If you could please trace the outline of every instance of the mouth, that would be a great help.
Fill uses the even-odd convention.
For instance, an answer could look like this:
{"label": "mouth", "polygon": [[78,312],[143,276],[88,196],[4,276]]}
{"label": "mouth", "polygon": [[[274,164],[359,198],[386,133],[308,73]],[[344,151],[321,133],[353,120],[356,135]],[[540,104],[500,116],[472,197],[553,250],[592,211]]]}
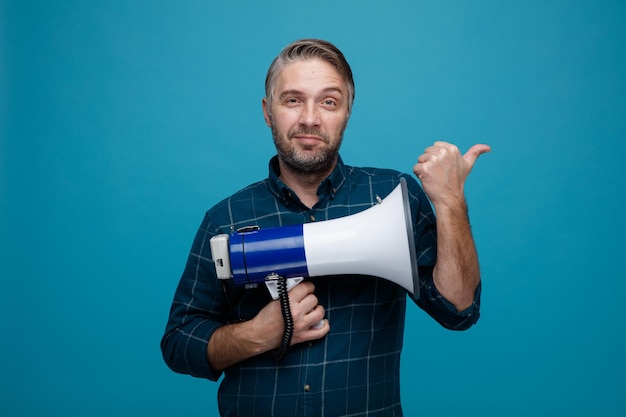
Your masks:
{"label": "mouth", "polygon": [[322,143],[323,144],[328,142],[327,138],[323,134],[316,132],[311,132],[295,131],[289,137],[304,146],[316,146]]}
{"label": "mouth", "polygon": [[294,135],[292,138],[303,144],[312,145],[320,143],[325,143],[325,142],[324,138],[318,136],[308,135]]}

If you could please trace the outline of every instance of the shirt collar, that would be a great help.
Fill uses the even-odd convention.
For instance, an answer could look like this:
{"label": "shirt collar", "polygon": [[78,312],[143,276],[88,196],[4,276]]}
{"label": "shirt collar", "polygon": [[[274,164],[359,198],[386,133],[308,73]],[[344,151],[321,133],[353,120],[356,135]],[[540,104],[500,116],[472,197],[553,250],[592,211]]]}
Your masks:
{"label": "shirt collar", "polygon": [[[294,192],[279,178],[280,172],[278,157],[274,155],[269,162],[269,166],[268,185],[273,194],[282,202],[287,206],[291,203],[300,203],[298,198]],[[338,156],[338,160],[336,165],[331,174],[324,179],[320,184],[317,191],[320,201],[324,201],[328,198],[332,199],[336,194],[345,182],[346,178],[346,168],[342,160],[341,156]]]}

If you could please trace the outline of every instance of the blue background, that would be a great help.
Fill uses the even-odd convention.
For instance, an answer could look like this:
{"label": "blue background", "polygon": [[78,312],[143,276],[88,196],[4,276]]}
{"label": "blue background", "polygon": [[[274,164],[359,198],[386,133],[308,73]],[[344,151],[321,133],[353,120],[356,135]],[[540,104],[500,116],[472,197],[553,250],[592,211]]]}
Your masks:
{"label": "blue background", "polygon": [[216,384],[171,372],[162,361],[159,346],[171,300],[193,238],[205,210],[232,192],[266,175],[266,163],[275,151],[260,109],[265,73],[272,59],[286,43],[305,36],[331,39],[344,51],[355,72],[356,102],[341,154],[348,164],[390,167],[408,172],[423,149],[438,138],[456,143],[464,150],[476,142],[490,143],[494,151],[480,158],[466,185],[472,221],[480,254],[484,283],[482,318],[474,329],[460,334],[444,330],[417,308],[409,308],[402,368],[404,410],[407,416],[589,416],[622,416],[626,414],[626,338],[623,299],[626,292],[624,190],[626,130],[626,3],[622,1],[271,1],[70,1],[49,2],[0,0],[0,239],[0,416],[216,415]]}

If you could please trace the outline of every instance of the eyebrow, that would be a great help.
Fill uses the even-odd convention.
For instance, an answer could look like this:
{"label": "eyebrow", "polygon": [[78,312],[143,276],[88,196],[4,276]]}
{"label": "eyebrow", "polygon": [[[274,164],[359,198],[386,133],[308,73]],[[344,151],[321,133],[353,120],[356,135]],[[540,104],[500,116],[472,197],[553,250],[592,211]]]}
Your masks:
{"label": "eyebrow", "polygon": [[[294,89],[290,89],[282,92],[278,97],[281,100],[288,96],[296,95],[297,96],[301,95],[304,93],[300,90]],[[322,90],[321,89],[321,93],[325,93],[336,92],[340,94],[343,99],[343,91],[338,87],[328,87]]]}

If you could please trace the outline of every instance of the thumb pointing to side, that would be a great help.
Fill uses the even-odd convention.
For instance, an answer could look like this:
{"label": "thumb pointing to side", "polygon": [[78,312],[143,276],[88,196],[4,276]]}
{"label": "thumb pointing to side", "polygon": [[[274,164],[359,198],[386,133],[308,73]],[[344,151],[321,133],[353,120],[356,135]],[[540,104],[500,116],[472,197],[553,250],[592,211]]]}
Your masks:
{"label": "thumb pointing to side", "polygon": [[478,157],[484,153],[487,153],[491,151],[491,147],[485,144],[474,144],[463,156],[464,159],[468,164],[469,169],[471,170],[474,164]]}

